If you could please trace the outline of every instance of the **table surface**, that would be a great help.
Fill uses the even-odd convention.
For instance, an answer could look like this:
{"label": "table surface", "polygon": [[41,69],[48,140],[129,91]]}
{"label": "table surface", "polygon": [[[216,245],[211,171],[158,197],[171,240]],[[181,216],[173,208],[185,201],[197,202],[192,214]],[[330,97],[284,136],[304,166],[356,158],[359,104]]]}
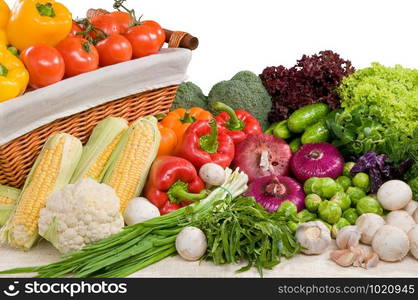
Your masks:
{"label": "table surface", "polygon": [[[337,265],[329,259],[329,252],[336,247],[333,244],[328,251],[321,255],[315,256],[298,255],[288,260],[284,260],[272,270],[266,270],[263,277],[380,277],[418,277],[418,261],[409,255],[401,262],[394,263],[380,262],[378,266],[368,270],[357,267],[352,267],[344,268]],[[238,265],[229,265],[217,266],[210,262],[187,262],[176,256],[167,258],[145,269],[131,275],[130,277],[140,278],[175,277],[187,278],[198,277],[219,277],[226,278],[249,277],[259,277],[258,272],[254,269],[241,273],[234,273],[244,264]],[[28,252],[24,252],[16,250],[4,245],[0,246],[0,269],[5,269],[46,264],[59,260],[59,253],[49,244],[44,240]],[[18,277],[31,276],[34,274],[20,274],[16,275],[2,275],[2,277],[9,277],[14,276]]]}

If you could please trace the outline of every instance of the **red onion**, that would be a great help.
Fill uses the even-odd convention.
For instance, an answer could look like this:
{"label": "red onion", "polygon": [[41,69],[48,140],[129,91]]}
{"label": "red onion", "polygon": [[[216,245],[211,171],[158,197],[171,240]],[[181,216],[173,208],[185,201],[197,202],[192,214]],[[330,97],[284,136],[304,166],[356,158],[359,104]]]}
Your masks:
{"label": "red onion", "polygon": [[304,208],[304,201],[305,195],[302,186],[295,180],[286,176],[266,176],[254,180],[249,186],[248,190],[246,193],[247,196],[253,196],[260,204],[264,206],[265,210],[269,212],[276,212],[283,201],[291,201],[296,205],[298,212]]}
{"label": "red onion", "polygon": [[327,177],[336,178],[341,175],[344,165],[344,159],[336,147],[328,143],[324,142],[320,143],[304,144],[293,156],[290,163],[291,169],[294,175],[301,183],[312,177]]}

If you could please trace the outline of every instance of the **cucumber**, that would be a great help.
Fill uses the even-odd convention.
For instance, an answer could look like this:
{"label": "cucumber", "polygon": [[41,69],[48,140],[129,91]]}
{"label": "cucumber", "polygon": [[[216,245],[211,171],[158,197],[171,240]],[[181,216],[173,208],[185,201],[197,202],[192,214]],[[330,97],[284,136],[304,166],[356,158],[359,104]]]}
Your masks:
{"label": "cucumber", "polygon": [[273,131],[273,135],[278,138],[285,139],[287,139],[291,137],[292,135],[287,126],[287,120],[284,120],[277,124]]}
{"label": "cucumber", "polygon": [[275,128],[279,123],[280,122],[274,122],[276,123],[272,123],[264,133],[267,134],[268,134],[272,135],[273,133],[273,131]]}
{"label": "cucumber", "polygon": [[301,140],[302,144],[315,143],[322,142],[326,142],[328,141],[330,137],[330,133],[326,125],[326,120],[322,120],[307,128],[301,138]]}
{"label": "cucumber", "polygon": [[298,151],[301,145],[302,145],[301,140],[300,138],[296,138],[292,140],[289,144],[290,147],[292,152],[294,153]]}
{"label": "cucumber", "polygon": [[327,115],[330,110],[327,104],[323,103],[315,103],[301,108],[296,111],[292,113],[288,120],[288,127],[290,131],[297,133],[301,133]]}

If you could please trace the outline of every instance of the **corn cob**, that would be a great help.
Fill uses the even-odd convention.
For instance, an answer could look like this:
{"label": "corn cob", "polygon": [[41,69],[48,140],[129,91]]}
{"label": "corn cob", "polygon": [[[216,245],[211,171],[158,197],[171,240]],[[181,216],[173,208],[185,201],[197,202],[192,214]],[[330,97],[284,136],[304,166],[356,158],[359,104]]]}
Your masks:
{"label": "corn cob", "polygon": [[13,247],[25,250],[29,250],[38,238],[38,221],[40,214],[40,210],[45,206],[48,196],[53,192],[65,186],[69,182],[82,153],[82,145],[80,141],[71,135],[61,133],[52,136],[48,139],[30,172],[27,178],[23,188],[16,202],[16,206],[6,224],[1,231],[1,238],[3,242],[7,242]]}
{"label": "corn cob", "polygon": [[153,117],[145,117],[134,122],[127,130],[124,134],[113,153],[101,177],[101,182],[113,187],[120,199],[121,203],[120,207],[123,212],[129,200],[140,195],[145,183],[151,165],[157,154],[160,142],[160,134],[157,125],[157,119]]}
{"label": "corn cob", "polygon": [[6,222],[9,217],[15,206],[16,201],[21,191],[18,189],[2,185],[0,185],[0,226],[3,226]]}
{"label": "corn cob", "polygon": [[112,153],[123,134],[128,127],[128,124],[126,120],[122,118],[109,117],[100,122],[94,129],[92,134],[83,150],[83,154],[71,180],[71,183],[75,183],[80,179],[89,177],[97,181],[100,179],[100,176],[104,169]]}

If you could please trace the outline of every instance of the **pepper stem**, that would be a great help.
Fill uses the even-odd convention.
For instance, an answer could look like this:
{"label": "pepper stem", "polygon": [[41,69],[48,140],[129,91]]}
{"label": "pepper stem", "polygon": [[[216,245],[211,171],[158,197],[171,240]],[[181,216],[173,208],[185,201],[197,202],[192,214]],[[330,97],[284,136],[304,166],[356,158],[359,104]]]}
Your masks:
{"label": "pepper stem", "polygon": [[192,123],[196,121],[196,119],[192,116],[191,116],[189,111],[187,110],[182,118],[180,119],[182,123]]}
{"label": "pepper stem", "polygon": [[188,184],[184,182],[180,181],[175,182],[167,192],[169,199],[172,203],[180,203],[186,201],[190,202],[194,202],[199,201],[207,197],[207,192],[206,190],[202,190],[201,192],[197,194],[188,192]]}
{"label": "pepper stem", "polygon": [[6,77],[8,74],[8,70],[4,65],[0,63],[0,76],[2,76]]}
{"label": "pepper stem", "polygon": [[44,4],[38,3],[36,4],[36,8],[41,16],[47,17],[51,17],[52,18],[56,16],[55,12],[53,8],[52,3],[48,3],[50,2]]}
{"label": "pepper stem", "polygon": [[218,148],[218,144],[219,144],[217,140],[218,138],[218,132],[217,125],[214,119],[212,119],[209,123],[209,124],[211,128],[211,132],[209,135],[201,136],[199,140],[200,140],[200,147],[205,151],[208,153],[212,154],[217,153]]}
{"label": "pepper stem", "polygon": [[225,124],[229,130],[241,131],[245,128],[245,123],[237,117],[236,113],[232,108],[225,104],[221,102],[214,102],[212,105],[213,109],[219,112],[225,112],[229,115],[230,119]]}

